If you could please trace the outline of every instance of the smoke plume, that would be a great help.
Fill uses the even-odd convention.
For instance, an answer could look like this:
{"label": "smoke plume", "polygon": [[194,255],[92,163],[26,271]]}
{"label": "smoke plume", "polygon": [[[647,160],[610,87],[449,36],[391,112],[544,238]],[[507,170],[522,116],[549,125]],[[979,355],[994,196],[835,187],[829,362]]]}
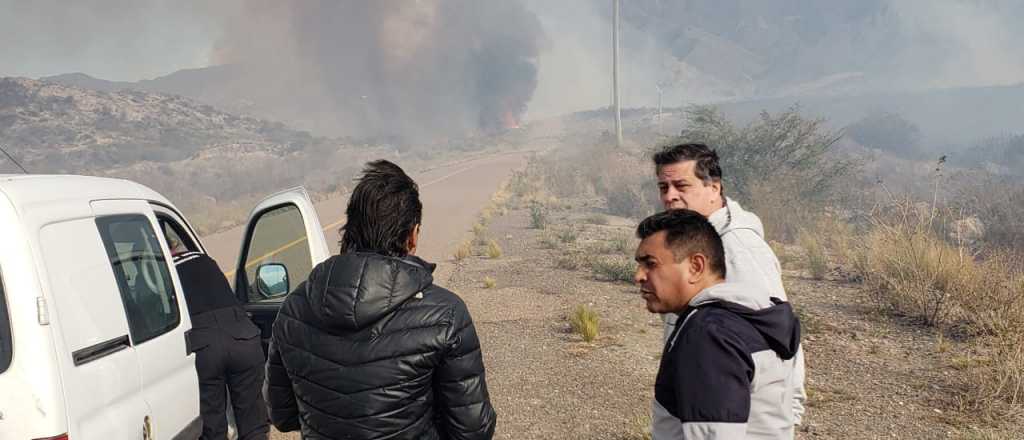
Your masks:
{"label": "smoke plume", "polygon": [[226,96],[247,93],[252,106],[286,121],[293,121],[321,133],[358,136],[398,136],[409,139],[463,134],[474,131],[506,128],[517,125],[537,85],[537,59],[544,41],[544,32],[537,17],[516,0],[318,0],[296,1],[258,0],[244,3],[240,12],[227,21],[224,34],[214,49],[213,63],[233,66],[235,80],[227,86],[236,90],[215,92]]}

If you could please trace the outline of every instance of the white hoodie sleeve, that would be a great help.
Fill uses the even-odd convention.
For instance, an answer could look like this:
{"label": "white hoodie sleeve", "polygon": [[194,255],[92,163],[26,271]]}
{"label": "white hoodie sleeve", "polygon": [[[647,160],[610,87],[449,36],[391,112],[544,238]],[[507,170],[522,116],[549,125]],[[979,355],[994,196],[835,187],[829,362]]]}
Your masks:
{"label": "white hoodie sleeve", "polygon": [[[721,235],[726,256],[727,273],[726,278],[728,282],[738,282],[766,287],[768,296],[788,301],[782,281],[781,266],[774,252],[764,239],[763,226],[759,218],[752,212],[744,210],[741,205],[729,198],[728,208],[715,213],[710,220]],[[804,353],[801,347],[795,359],[793,415],[795,424],[799,425],[805,412],[806,392],[804,385],[805,375]]]}

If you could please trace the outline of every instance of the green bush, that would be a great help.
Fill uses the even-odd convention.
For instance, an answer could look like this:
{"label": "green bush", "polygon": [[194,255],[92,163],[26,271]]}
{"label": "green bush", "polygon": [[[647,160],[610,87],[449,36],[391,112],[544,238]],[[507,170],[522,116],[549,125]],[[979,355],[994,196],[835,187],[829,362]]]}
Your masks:
{"label": "green bush", "polygon": [[570,244],[576,242],[578,238],[578,234],[576,230],[572,228],[566,228],[560,230],[556,233],[558,238],[562,243]]}
{"label": "green bush", "polygon": [[546,209],[540,202],[535,202],[530,205],[530,212],[531,220],[530,227],[534,229],[546,229],[548,222],[548,214]]}

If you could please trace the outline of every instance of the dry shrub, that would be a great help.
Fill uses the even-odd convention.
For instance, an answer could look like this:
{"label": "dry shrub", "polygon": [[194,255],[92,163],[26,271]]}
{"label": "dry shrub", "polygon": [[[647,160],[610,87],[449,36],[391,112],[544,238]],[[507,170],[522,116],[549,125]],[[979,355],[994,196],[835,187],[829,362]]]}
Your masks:
{"label": "dry shrub", "polygon": [[636,269],[636,264],[632,259],[622,256],[598,256],[590,264],[592,272],[600,278],[609,281],[633,283]]}
{"label": "dry shrub", "polygon": [[491,240],[487,242],[487,246],[486,253],[489,258],[494,259],[499,259],[502,255],[502,249],[495,240]]}
{"label": "dry shrub", "polygon": [[942,324],[953,312],[954,300],[972,295],[983,284],[977,265],[969,255],[965,255],[936,236],[930,228],[907,224],[878,224],[867,236],[856,262],[857,269],[863,277],[867,285],[901,313],[924,318],[927,323],[934,325]]}
{"label": "dry shrub", "polygon": [[1024,334],[1019,333],[1011,337],[991,338],[984,343],[989,354],[976,357],[974,362],[967,362],[962,369],[967,388],[959,397],[962,412],[972,415],[972,418],[979,418],[996,421],[1024,415]]}
{"label": "dry shrub", "polygon": [[530,224],[530,228],[535,229],[546,229],[548,222],[548,217],[547,208],[542,204],[538,202],[530,203],[530,216],[531,220]]}
{"label": "dry shrub", "polygon": [[630,425],[627,433],[622,436],[620,440],[652,440],[651,423],[651,416],[649,412],[644,412],[633,417],[630,421]]}
{"label": "dry shrub", "polygon": [[598,312],[592,308],[586,305],[579,305],[570,317],[570,324],[573,332],[580,334],[585,342],[592,342],[599,336],[599,324],[600,318]]}
{"label": "dry shrub", "polygon": [[484,226],[488,226],[493,217],[494,213],[493,209],[490,207],[485,207],[481,212],[479,216],[479,224]]}
{"label": "dry shrub", "polygon": [[548,233],[543,234],[538,241],[539,247],[543,249],[559,249],[561,246],[561,242],[555,235]]}
{"label": "dry shrub", "polygon": [[570,227],[568,228],[561,229],[556,232],[556,234],[559,240],[563,243],[568,244],[575,243],[577,240],[579,235],[576,229]]}
{"label": "dry shrub", "polygon": [[596,225],[608,225],[610,220],[604,215],[599,213],[595,213],[587,216],[584,220],[585,223]]}
{"label": "dry shrub", "polygon": [[495,288],[497,284],[497,280],[492,277],[488,276],[486,276],[483,280],[483,282],[484,288],[489,289]]}
{"label": "dry shrub", "polygon": [[818,235],[812,232],[805,231],[800,233],[798,239],[798,243],[804,251],[807,261],[807,267],[813,279],[820,280],[824,279],[828,272],[828,257],[826,253],[824,244],[819,240]]}
{"label": "dry shrub", "polygon": [[566,255],[561,255],[555,258],[554,263],[555,267],[559,269],[570,270],[577,270],[583,266],[583,260],[581,255],[577,254],[564,254]]}
{"label": "dry shrub", "polygon": [[887,217],[875,216],[874,226],[855,253],[854,263],[868,286],[899,311],[912,316],[922,317],[929,324],[941,326],[948,324],[963,328],[970,339],[969,356],[955,358],[951,365],[962,371],[967,387],[960,397],[964,412],[984,417],[1001,418],[1011,413],[1024,414],[1024,274],[1014,268],[1014,257],[1009,254],[994,253],[979,261],[965,247],[952,244],[944,239],[943,229],[935,225],[937,211],[903,204]]}
{"label": "dry shrub", "polygon": [[457,246],[455,252],[454,250],[453,256],[456,262],[460,262],[469,257],[472,253],[472,245],[469,241],[465,241]]}

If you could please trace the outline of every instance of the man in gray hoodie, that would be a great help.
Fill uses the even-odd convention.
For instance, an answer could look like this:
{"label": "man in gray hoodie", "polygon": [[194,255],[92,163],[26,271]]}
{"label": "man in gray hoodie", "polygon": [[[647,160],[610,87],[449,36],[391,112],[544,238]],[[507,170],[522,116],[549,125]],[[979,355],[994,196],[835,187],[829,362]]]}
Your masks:
{"label": "man in gray hoodie", "polygon": [[800,340],[799,323],[789,304],[762,294],[766,288],[755,284],[723,282],[728,274],[721,237],[701,214],[685,209],[674,209],[647,217],[637,228],[637,236],[642,240],[636,252],[637,268],[635,279],[650,312],[675,314],[679,320],[664,349],[655,385],[656,406],[665,411],[664,420],[653,428],[652,437],[656,439],[749,439],[772,440],[793,438],[792,410],[788,402],[792,401],[795,356]]}
{"label": "man in gray hoodie", "polygon": [[[722,173],[717,153],[706,145],[694,143],[667,146],[653,155],[661,202],[665,209],[690,209],[706,217],[720,235],[724,248],[728,283],[740,283],[762,287],[747,294],[759,296],[753,300],[766,301],[772,297],[787,301],[781,275],[781,267],[772,249],[765,241],[762,223],[754,213],[744,210],[739,203],[724,196]],[[795,377],[793,382],[792,415],[793,424],[800,424],[803,416],[806,397],[804,386],[804,367],[803,350],[798,350],[795,361]],[[654,402],[652,422],[654,428],[667,419],[665,411]],[[665,337],[666,341],[675,327],[675,314],[665,314]]]}

